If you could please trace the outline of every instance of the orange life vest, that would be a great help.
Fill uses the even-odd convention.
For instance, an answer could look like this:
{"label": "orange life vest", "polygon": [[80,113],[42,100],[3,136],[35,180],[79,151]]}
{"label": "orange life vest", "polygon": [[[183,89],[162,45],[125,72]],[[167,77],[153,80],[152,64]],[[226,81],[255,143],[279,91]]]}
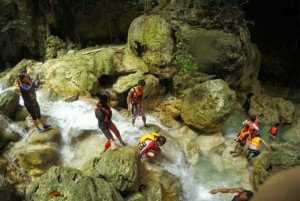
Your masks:
{"label": "orange life vest", "polygon": [[261,144],[262,140],[260,137],[259,137],[255,137],[251,139],[250,144],[253,144],[251,145],[255,146],[258,150]]}
{"label": "orange life vest", "polygon": [[143,89],[138,86],[134,86],[136,87],[133,87],[133,91],[134,91],[133,95],[131,97],[131,103],[133,104],[137,104],[141,102],[143,95]]}
{"label": "orange life vest", "polygon": [[246,140],[250,133],[248,129],[245,128],[241,130],[239,136],[239,140],[240,142]]}
{"label": "orange life vest", "polygon": [[270,129],[270,134],[275,135],[273,136],[277,135],[278,129],[279,128],[273,125]]}

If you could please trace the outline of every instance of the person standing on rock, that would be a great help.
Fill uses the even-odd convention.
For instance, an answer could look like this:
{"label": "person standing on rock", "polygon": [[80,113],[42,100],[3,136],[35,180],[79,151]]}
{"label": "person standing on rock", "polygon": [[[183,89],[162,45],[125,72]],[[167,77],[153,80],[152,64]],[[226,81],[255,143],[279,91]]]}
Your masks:
{"label": "person standing on rock", "polygon": [[250,130],[251,137],[253,137],[258,133],[259,129],[259,127],[257,125],[257,116],[251,116],[250,118],[250,122],[249,120],[245,120],[243,123],[243,125],[248,126],[249,128],[249,132]]}
{"label": "person standing on rock", "polygon": [[143,90],[143,89],[145,85],[146,85],[145,80],[141,79],[142,80],[139,80],[137,85],[131,88],[129,92],[128,93],[127,99],[128,111],[130,111],[132,114],[132,125],[134,125],[136,120],[137,116],[142,116],[142,119],[145,127],[149,127],[148,126],[146,123],[146,118],[144,113],[142,109]]}
{"label": "person standing on rock", "polygon": [[251,197],[252,199],[253,193],[254,192],[246,190],[243,188],[222,188],[220,189],[213,189],[209,192],[212,194],[215,194],[219,192],[222,193],[237,193],[237,195],[231,200],[234,201],[250,201]]}
{"label": "person standing on rock", "polygon": [[248,141],[250,136],[249,125],[246,125],[245,128],[242,129],[237,136],[235,140],[236,141],[236,145],[234,151],[230,151],[230,154],[233,154],[233,158],[234,157],[240,156],[239,155],[243,150]]}
{"label": "person standing on rock", "polygon": [[120,133],[118,129],[114,123],[112,121],[112,113],[111,108],[109,103],[110,99],[110,94],[107,92],[102,92],[99,97],[99,101],[96,105],[95,110],[95,115],[98,120],[98,125],[100,129],[103,133],[107,139],[107,140],[104,146],[104,151],[111,147],[112,151],[117,149],[117,147],[115,143],[114,138],[111,132],[112,131],[124,147],[126,144],[121,137]]}
{"label": "person standing on rock", "polygon": [[24,105],[31,116],[33,120],[34,125],[37,129],[40,134],[44,131],[40,128],[39,127],[39,123],[41,123],[43,127],[44,130],[48,130],[51,129],[51,125],[48,124],[43,121],[41,117],[41,114],[39,105],[37,101],[35,89],[36,88],[38,87],[39,78],[37,76],[36,80],[32,81],[29,76],[29,75],[24,73],[19,75],[19,89],[22,97],[24,101]]}

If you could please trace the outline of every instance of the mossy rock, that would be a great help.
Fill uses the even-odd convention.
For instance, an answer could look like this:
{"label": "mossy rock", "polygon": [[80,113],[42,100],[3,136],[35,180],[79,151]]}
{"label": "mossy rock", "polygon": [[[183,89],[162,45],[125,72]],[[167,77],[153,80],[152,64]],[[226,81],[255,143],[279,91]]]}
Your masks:
{"label": "mossy rock", "polygon": [[173,55],[174,43],[172,36],[172,31],[171,27],[164,18],[158,15],[142,15],[134,20],[131,24],[128,33],[128,43],[132,52],[136,57],[140,57],[147,65],[152,66],[167,66],[171,61]]}
{"label": "mossy rock", "polygon": [[32,183],[28,188],[26,196],[26,200],[33,201],[45,201],[53,199],[54,200],[80,201],[84,200],[97,201],[121,201],[123,200],[119,193],[112,187],[102,178],[93,178],[84,176],[82,172],[76,169],[67,167],[53,167],[39,179]]}
{"label": "mossy rock", "polygon": [[92,159],[83,165],[82,169],[85,174],[92,177],[97,178],[104,178],[116,188],[120,191],[125,191],[136,190],[137,188],[139,174],[138,173],[138,167],[139,163],[138,159],[139,153],[137,148],[126,147],[113,151],[107,151],[100,155],[99,157]]}
{"label": "mossy rock", "polygon": [[60,137],[61,139],[60,132],[57,126],[53,125],[52,124],[52,129],[50,130],[45,131],[41,134],[39,134],[35,128],[30,130],[30,132],[28,132],[29,137],[25,140],[30,144],[42,144],[50,142],[58,144],[60,143]]}
{"label": "mossy rock", "polygon": [[4,177],[0,175],[0,200],[3,201],[16,201],[21,199],[17,196],[17,194],[15,188],[7,181],[6,181]]}
{"label": "mossy rock", "polygon": [[14,122],[12,121],[8,118],[2,114],[0,112],[0,148],[4,147],[7,143],[12,141],[15,142],[19,141],[21,138],[20,134],[16,132],[17,131],[13,129]]}
{"label": "mossy rock", "polygon": [[0,94],[0,111],[1,111],[7,116],[14,119],[16,111],[18,110],[19,102],[19,95],[16,91],[16,90],[12,88],[6,90],[1,93]]}
{"label": "mossy rock", "polygon": [[231,90],[226,82],[220,79],[207,81],[201,84],[197,84],[186,96],[182,101],[181,110],[181,116],[184,122],[184,123],[197,129],[211,131],[219,131],[222,123],[227,119],[233,108],[236,98],[235,92]]}

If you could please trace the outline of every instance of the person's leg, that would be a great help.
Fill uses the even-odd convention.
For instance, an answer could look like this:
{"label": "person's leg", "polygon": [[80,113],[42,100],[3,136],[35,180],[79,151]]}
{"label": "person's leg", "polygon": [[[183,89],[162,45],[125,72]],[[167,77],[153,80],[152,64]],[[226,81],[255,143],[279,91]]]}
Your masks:
{"label": "person's leg", "polygon": [[34,125],[37,129],[39,133],[42,133],[43,132],[42,129],[39,128],[39,123],[37,119],[37,114],[34,108],[34,105],[29,102],[26,102],[24,103],[25,107],[30,115],[31,115],[33,122]]}
{"label": "person's leg", "polygon": [[46,130],[51,128],[51,125],[47,124],[43,118],[41,116],[40,107],[37,101],[36,101],[34,105],[38,120],[43,126],[44,129]]}
{"label": "person's leg", "polygon": [[123,146],[127,145],[126,144],[123,140],[118,129],[112,121],[109,126],[109,128],[115,135]]}
{"label": "person's leg", "polygon": [[134,126],[136,118],[137,118],[137,105],[136,104],[132,104],[132,126]]}
{"label": "person's leg", "polygon": [[112,150],[116,150],[117,148],[116,143],[115,145],[114,139],[109,129],[107,128],[100,128],[101,130],[108,140],[110,145],[109,148],[110,146]]}

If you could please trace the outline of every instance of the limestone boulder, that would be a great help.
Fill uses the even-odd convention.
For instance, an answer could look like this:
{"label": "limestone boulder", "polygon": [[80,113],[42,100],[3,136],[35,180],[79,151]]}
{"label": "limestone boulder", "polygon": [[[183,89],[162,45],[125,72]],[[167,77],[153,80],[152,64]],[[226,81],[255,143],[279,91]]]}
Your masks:
{"label": "limestone boulder", "polygon": [[175,119],[178,119],[180,116],[181,104],[181,99],[179,99],[175,97],[171,97],[166,100],[163,101],[159,106],[155,108],[156,114],[156,115],[161,121],[163,125],[168,127],[175,128],[180,126],[180,123]]}
{"label": "limestone boulder", "polygon": [[300,141],[300,106],[297,106],[296,104],[295,111],[295,116],[293,121],[291,125],[287,128],[286,132],[284,132],[283,136],[284,140],[289,141]]}
{"label": "limestone boulder", "polygon": [[269,176],[278,172],[285,169],[289,169],[300,165],[300,157],[299,159],[300,151],[300,141],[292,141],[294,142],[272,144],[272,149],[267,150],[262,153],[254,159],[253,166],[253,171],[251,177],[252,184],[255,190],[269,177]]}
{"label": "limestone boulder", "polygon": [[132,53],[137,57],[139,57],[149,66],[164,66],[168,65],[171,61],[173,53],[174,46],[174,42],[172,38],[172,31],[171,27],[166,20],[162,17],[158,15],[142,15],[134,20],[131,24],[128,31],[128,44]]}
{"label": "limestone boulder", "polygon": [[221,125],[228,117],[233,108],[236,99],[235,92],[231,90],[226,82],[220,79],[207,81],[201,84],[197,84],[192,90],[188,92],[184,99],[182,100],[181,109],[181,116],[184,123],[197,129],[204,130],[219,130]]}
{"label": "limestone boulder", "polygon": [[162,168],[151,164],[149,163],[144,162],[141,164],[140,173],[141,177],[139,182],[143,185],[145,185],[145,189],[142,190],[141,193],[144,197],[144,200],[180,200],[180,197],[181,187],[179,179]]}
{"label": "limestone boulder", "polygon": [[53,167],[39,179],[35,181],[28,187],[28,191],[26,195],[26,200],[37,201],[47,200],[52,199],[62,199],[70,201],[76,201],[87,200],[96,201],[100,200],[107,201],[119,201],[123,200],[120,194],[103,179],[101,178],[93,178],[86,176],[84,176],[82,172],[76,169],[67,167]]}
{"label": "limestone boulder", "polygon": [[26,140],[29,144],[39,144],[52,143],[59,144],[61,139],[61,134],[59,129],[56,125],[52,125],[52,129],[47,131],[45,131],[41,134],[39,134],[35,128],[31,129],[27,134],[28,136]]}
{"label": "limestone boulder", "polygon": [[97,178],[104,178],[116,188],[120,191],[136,190],[137,188],[139,175],[138,168],[138,161],[137,159],[139,155],[138,149],[136,148],[125,147],[114,151],[107,151],[100,155],[99,157],[92,159],[85,164],[82,169],[85,174],[92,177]]}
{"label": "limestone boulder", "polygon": [[63,40],[56,36],[51,35],[51,36],[48,37],[46,41],[46,53],[45,58],[47,59],[54,58],[58,57],[60,52],[65,51],[66,51],[67,45]]}
{"label": "limestone boulder", "polygon": [[[258,61],[259,64],[259,55],[256,47],[251,47],[249,30],[246,27],[240,26],[238,31],[241,33],[238,36],[233,33],[219,29],[205,29],[185,24],[180,24],[176,34],[186,44],[190,47],[193,56],[198,66],[199,71],[205,73],[218,76],[225,80],[232,88],[238,88],[242,85],[249,84],[246,80],[251,79],[256,80],[260,65],[251,65]],[[247,75],[252,75],[252,78],[247,78]],[[255,62],[251,61],[255,60]]]}
{"label": "limestone boulder", "polygon": [[89,130],[74,128],[70,128],[70,130],[68,132],[69,139],[70,139],[72,144],[76,144],[75,143],[83,140],[88,137],[92,135],[95,135],[99,132],[96,130]]}
{"label": "limestone boulder", "polygon": [[2,114],[0,114],[0,148],[4,147],[8,142],[15,142],[19,141],[22,137],[17,131],[19,131],[18,129],[22,130],[18,126],[8,118]]}
{"label": "limestone boulder", "polygon": [[270,123],[279,122],[279,121],[291,123],[293,119],[295,111],[295,109],[294,104],[290,101],[286,100],[282,98],[275,97],[271,97],[266,95],[262,95],[258,96],[254,95],[255,96],[252,96],[249,102],[250,102],[250,107],[249,111],[248,111],[250,115],[255,115],[263,113],[264,115],[264,120],[266,123]]}
{"label": "limestone boulder", "polygon": [[18,110],[19,102],[19,95],[15,89],[8,89],[0,93],[0,111],[4,113],[7,116],[14,119],[16,111]]}
{"label": "limestone boulder", "polygon": [[200,135],[194,139],[196,144],[199,146],[200,150],[203,154],[207,154],[213,150],[215,148],[223,144],[225,140],[225,139],[220,132],[216,134],[210,135]]}
{"label": "limestone boulder", "polygon": [[57,144],[50,143],[44,144],[34,144],[34,145],[23,143],[25,142],[21,142],[14,144],[14,145],[9,151],[10,157],[12,158],[16,158],[21,168],[29,172],[30,171],[36,169],[42,172],[43,173],[47,171],[50,167],[59,163],[59,152]]}

